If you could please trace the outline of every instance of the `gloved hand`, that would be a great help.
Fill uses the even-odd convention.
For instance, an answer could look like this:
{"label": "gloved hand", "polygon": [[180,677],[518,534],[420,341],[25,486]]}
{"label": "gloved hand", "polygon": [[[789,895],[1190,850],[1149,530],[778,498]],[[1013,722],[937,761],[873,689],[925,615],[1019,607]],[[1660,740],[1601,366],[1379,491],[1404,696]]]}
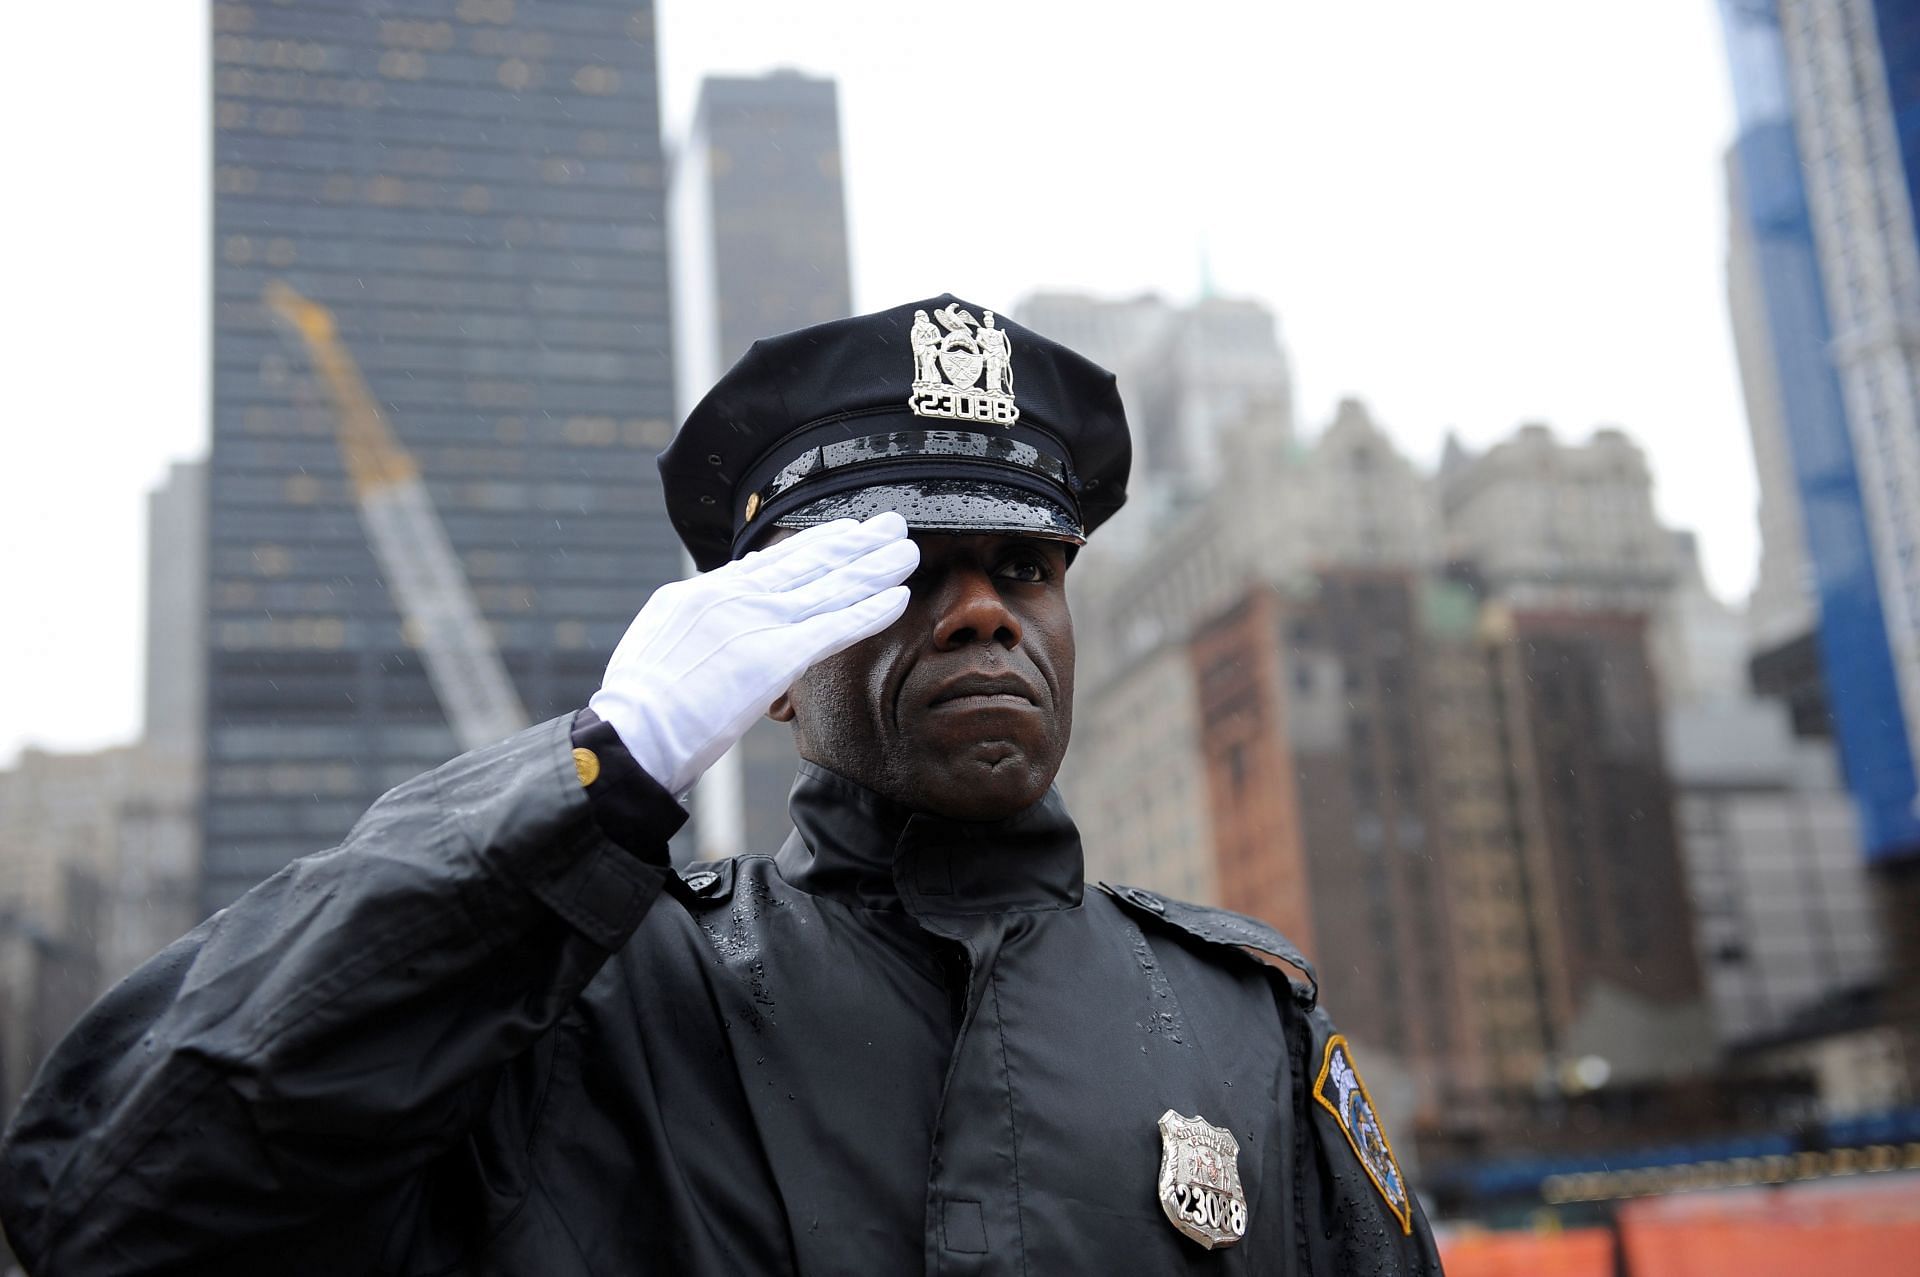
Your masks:
{"label": "gloved hand", "polygon": [[884,629],[903,613],[910,594],[902,583],[920,561],[902,516],[888,511],[858,524],[849,518],[805,529],[788,539],[703,574],[662,587],[648,600],[617,647],[589,707],[613,728],[636,762],[671,793],[681,796],[812,664]]}

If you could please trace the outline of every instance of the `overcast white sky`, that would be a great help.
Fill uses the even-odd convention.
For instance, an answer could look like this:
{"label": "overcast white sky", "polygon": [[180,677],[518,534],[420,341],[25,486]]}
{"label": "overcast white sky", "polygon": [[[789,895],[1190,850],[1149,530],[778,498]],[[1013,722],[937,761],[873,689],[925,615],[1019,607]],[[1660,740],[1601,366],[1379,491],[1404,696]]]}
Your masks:
{"label": "overcast white sky", "polygon": [[[792,66],[840,80],[857,303],[864,309],[947,290],[1008,307],[1036,287],[1193,297],[1206,255],[1217,290],[1270,302],[1294,362],[1302,426],[1317,431],[1341,396],[1363,397],[1402,446],[1430,465],[1448,428],[1481,445],[1535,419],[1579,439],[1600,423],[1620,424],[1651,453],[1662,516],[1701,534],[1710,580],[1724,596],[1745,595],[1757,555],[1752,467],[1725,316],[1722,154],[1733,126],[1712,0],[1617,0],[1601,7],[1520,0],[1188,0],[1181,4],[980,2],[959,9],[875,0],[661,0],[662,102],[670,139],[686,125],[701,74]],[[201,454],[207,437],[207,6],[183,0],[21,5],[7,23],[15,56],[0,83],[0,139],[9,162],[6,290],[1,311],[8,421],[0,463],[0,766],[26,744],[79,749],[130,739],[139,731],[146,494],[172,460]]]}

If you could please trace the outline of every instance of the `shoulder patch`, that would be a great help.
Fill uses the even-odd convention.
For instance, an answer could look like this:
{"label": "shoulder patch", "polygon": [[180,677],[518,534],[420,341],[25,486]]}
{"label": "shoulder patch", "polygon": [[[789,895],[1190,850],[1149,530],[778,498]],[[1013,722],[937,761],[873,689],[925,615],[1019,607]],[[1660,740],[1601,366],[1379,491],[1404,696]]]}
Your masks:
{"label": "shoulder patch", "polygon": [[1317,977],[1311,964],[1287,938],[1263,921],[1231,911],[1179,901],[1144,889],[1099,882],[1097,887],[1134,912],[1147,914],[1206,942],[1233,948],[1253,950],[1291,966],[1305,975],[1306,987],[1295,985],[1296,996],[1308,1010],[1317,1005]]}
{"label": "shoulder patch", "polygon": [[1315,1100],[1333,1115],[1362,1166],[1405,1233],[1411,1235],[1411,1211],[1407,1188],[1372,1102],[1353,1062],[1351,1049],[1343,1035],[1335,1034],[1326,1043],[1321,1068],[1311,1091]]}

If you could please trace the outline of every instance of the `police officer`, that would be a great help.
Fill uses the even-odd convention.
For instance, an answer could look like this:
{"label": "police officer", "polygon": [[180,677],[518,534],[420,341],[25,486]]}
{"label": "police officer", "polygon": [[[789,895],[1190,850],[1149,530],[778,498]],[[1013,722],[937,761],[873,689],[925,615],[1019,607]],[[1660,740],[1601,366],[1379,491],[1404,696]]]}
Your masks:
{"label": "police officer", "polygon": [[[1087,887],[1076,830],[1052,784],[1069,736],[1075,651],[1063,580],[1077,546],[1123,502],[1130,451],[1112,376],[1016,323],[982,343],[983,309],[946,296],[758,342],[698,406],[660,461],[672,517],[703,574],[657,591],[620,644],[588,709],[464,756],[383,796],[338,849],[296,862],[158,956],[96,1006],[52,1056],[5,1138],[0,1197],[14,1248],[34,1273],[267,1273],[1407,1273],[1439,1271],[1432,1243],[1347,1046],[1317,1006],[1310,968],[1283,938],[1256,921],[1126,888]],[[795,832],[777,852],[671,872],[665,844],[685,817],[677,799],[761,712],[791,723],[803,763],[791,797]]]}

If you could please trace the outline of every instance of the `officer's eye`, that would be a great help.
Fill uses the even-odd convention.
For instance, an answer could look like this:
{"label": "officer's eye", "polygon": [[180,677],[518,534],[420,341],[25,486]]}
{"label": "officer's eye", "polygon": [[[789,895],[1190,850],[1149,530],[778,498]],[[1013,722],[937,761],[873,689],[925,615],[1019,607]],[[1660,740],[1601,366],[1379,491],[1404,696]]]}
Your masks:
{"label": "officer's eye", "polygon": [[1053,569],[1044,556],[1037,553],[1028,553],[1015,556],[1002,563],[995,573],[999,577],[1024,583],[1043,583],[1053,578]]}

